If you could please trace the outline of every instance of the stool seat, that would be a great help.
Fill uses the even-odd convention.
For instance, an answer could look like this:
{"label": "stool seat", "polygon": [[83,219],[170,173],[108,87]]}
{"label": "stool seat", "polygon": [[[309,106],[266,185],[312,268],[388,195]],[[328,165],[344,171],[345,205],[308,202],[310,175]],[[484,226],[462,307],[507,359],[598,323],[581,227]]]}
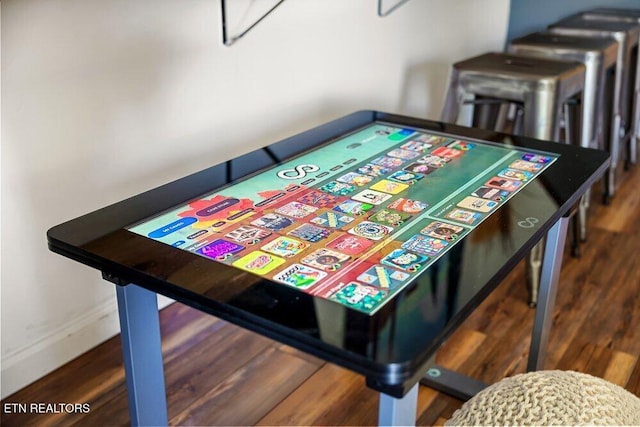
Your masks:
{"label": "stool seat", "polygon": [[640,425],[640,399],[621,387],[599,378],[578,372],[553,370],[555,371],[540,371],[517,375],[502,380],[484,389],[464,404],[445,424],[449,426],[458,425],[494,426],[501,425]]}

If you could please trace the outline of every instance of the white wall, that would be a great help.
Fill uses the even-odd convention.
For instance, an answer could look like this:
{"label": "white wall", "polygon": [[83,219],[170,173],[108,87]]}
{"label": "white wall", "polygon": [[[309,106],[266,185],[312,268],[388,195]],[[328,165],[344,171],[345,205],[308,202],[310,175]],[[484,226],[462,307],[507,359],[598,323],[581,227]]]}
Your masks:
{"label": "white wall", "polygon": [[113,286],[101,281],[99,273],[47,251],[45,233],[48,227],[358,109],[374,109],[432,118],[438,118],[450,63],[489,50],[501,50],[506,36],[509,0],[412,0],[384,19],[376,16],[376,0],[288,0],[244,38],[229,48],[222,45],[219,0],[52,0],[6,1],[2,1],[2,146],[1,163],[2,225],[1,315],[2,398],[117,332]]}

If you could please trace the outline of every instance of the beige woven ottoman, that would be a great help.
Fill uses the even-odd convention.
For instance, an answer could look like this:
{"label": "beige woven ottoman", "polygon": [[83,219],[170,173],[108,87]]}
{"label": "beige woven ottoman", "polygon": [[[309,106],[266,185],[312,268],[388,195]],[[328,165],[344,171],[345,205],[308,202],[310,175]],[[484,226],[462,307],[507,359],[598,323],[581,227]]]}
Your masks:
{"label": "beige woven ottoman", "polygon": [[488,387],[473,397],[454,413],[452,418],[447,421],[445,425],[492,425],[625,425],[640,426],[640,399],[623,388],[591,375],[569,371],[537,371],[506,378]]}

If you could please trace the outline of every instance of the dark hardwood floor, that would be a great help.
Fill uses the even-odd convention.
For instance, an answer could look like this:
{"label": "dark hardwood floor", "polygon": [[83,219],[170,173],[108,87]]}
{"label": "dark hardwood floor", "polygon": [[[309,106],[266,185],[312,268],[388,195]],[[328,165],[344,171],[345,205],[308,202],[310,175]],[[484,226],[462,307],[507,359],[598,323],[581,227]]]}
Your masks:
{"label": "dark hardwood floor", "polygon": [[[377,423],[378,394],[366,388],[363,378],[348,371],[179,304],[174,304],[161,312],[161,321],[170,424],[175,425],[373,425]],[[590,236],[580,259],[572,258],[566,250],[550,338],[546,369],[575,370],[602,377],[640,396],[640,207],[640,165],[624,174],[619,192],[609,206],[601,206],[599,188],[595,189],[590,220]],[[506,376],[524,372],[534,311],[527,307],[522,263],[465,322],[438,353],[437,363],[488,382],[495,382]],[[1,403],[61,402],[90,404],[90,411],[85,414],[2,414],[2,426],[49,425],[126,425],[129,420],[119,337],[115,337],[6,399]],[[419,393],[417,425],[442,424],[463,402],[421,386]]]}

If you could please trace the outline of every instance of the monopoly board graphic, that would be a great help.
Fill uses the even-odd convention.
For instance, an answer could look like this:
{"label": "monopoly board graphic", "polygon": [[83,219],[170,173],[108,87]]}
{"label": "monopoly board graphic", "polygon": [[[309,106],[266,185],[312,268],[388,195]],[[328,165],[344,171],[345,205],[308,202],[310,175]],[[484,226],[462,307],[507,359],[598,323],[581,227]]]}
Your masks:
{"label": "monopoly board graphic", "polygon": [[376,123],[289,161],[184,205],[129,227],[129,231],[263,277],[369,314],[374,313],[486,218],[497,211],[503,203],[534,179],[558,157],[552,154],[527,152],[495,144],[460,140],[423,131]]}

